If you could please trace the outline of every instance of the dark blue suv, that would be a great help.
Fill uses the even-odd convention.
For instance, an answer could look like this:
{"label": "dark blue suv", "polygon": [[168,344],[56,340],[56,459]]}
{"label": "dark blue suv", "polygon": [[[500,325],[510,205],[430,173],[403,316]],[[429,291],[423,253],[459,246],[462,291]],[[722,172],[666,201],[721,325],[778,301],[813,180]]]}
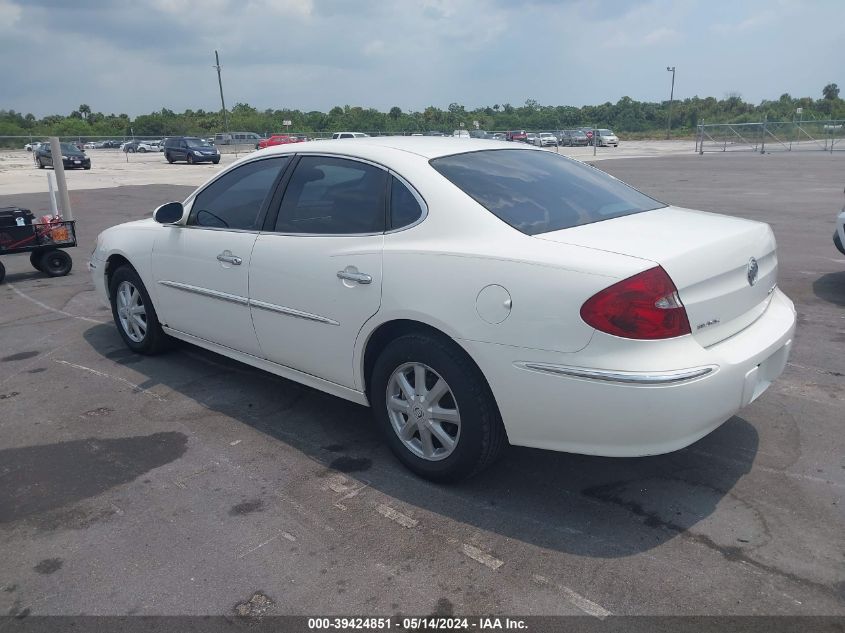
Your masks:
{"label": "dark blue suv", "polygon": [[211,162],[217,165],[220,161],[220,152],[215,146],[202,139],[195,137],[168,137],[164,143],[164,155],[169,164],[178,161],[185,161],[189,164],[201,162]]}

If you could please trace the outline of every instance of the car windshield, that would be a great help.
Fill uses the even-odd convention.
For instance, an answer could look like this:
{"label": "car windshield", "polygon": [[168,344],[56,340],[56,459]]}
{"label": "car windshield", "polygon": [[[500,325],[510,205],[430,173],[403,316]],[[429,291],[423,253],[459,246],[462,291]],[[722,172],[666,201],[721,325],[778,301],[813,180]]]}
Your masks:
{"label": "car windshield", "polygon": [[598,130],[598,132],[599,134],[607,136],[612,135],[613,135],[613,132],[611,130],[605,129],[602,129]]}
{"label": "car windshield", "polygon": [[186,138],[185,140],[188,147],[197,148],[206,148],[211,147],[211,144],[206,141],[207,140],[196,138]]}
{"label": "car windshield", "polygon": [[659,208],[666,206],[597,169],[549,152],[504,149],[482,151],[446,156],[430,160],[431,164],[438,172],[503,221],[525,234],[534,235],[573,227]]}
{"label": "car windshield", "polygon": [[[74,145],[70,143],[61,143],[61,149],[63,153],[74,154],[80,153],[80,150]],[[51,147],[48,143],[46,147]]]}

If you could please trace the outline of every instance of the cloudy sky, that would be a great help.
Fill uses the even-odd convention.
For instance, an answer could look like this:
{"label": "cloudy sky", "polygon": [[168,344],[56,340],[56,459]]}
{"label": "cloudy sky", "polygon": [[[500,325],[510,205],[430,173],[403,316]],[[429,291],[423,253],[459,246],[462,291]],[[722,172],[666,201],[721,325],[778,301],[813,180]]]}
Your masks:
{"label": "cloudy sky", "polygon": [[675,97],[740,95],[753,102],[782,95],[820,97],[823,85],[835,81],[845,88],[845,70],[842,33],[845,16],[844,0],[325,0],[0,0],[0,108],[42,115],[69,112],[85,102],[95,111],[136,115],[160,109],[219,109],[219,97],[213,63],[214,49],[220,51],[227,105],[243,101],[259,108],[327,109],[344,104],[387,109],[395,105],[407,111],[457,102],[470,107],[537,100],[542,104],[584,105],[618,100],[621,96],[657,101],[668,98],[670,78],[666,65],[677,66]]}

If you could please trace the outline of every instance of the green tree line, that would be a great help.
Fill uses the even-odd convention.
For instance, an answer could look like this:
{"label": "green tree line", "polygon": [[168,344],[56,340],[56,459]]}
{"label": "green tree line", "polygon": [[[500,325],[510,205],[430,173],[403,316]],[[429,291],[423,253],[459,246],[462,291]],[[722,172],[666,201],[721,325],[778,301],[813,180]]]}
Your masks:
{"label": "green tree line", "polygon": [[[283,120],[291,120],[290,132],[317,135],[346,130],[386,133],[410,133],[436,130],[448,133],[461,127],[473,129],[475,120],[483,130],[552,130],[589,126],[608,127],[623,135],[660,137],[665,133],[670,102],[641,102],[626,96],[617,101],[580,107],[543,105],[530,98],[520,107],[507,103],[471,109],[454,102],[445,109],[430,106],[421,111],[407,112],[396,106],[386,112],[358,106],[337,106],[326,112],[289,109],[257,109],[245,103],[238,103],[228,112],[228,126],[230,131],[251,131],[263,134],[284,132]],[[188,135],[209,136],[224,130],[222,111],[187,110],[179,114],[166,108],[132,118],[125,114],[107,114],[96,112],[86,103],[67,115],[52,115],[41,118],[9,110],[0,110],[0,136],[30,136],[37,138],[52,135],[75,137],[97,136],[106,137]],[[695,97],[673,101],[671,112],[673,135],[691,136],[699,123],[756,122],[766,117],[770,120],[793,120],[798,108],[803,108],[802,119],[845,119],[845,101],[839,97],[837,84],[827,84],[818,100],[808,97],[797,98],[785,93],[778,100],[765,100],[757,105],[743,101],[739,94],[728,95],[723,99]]]}

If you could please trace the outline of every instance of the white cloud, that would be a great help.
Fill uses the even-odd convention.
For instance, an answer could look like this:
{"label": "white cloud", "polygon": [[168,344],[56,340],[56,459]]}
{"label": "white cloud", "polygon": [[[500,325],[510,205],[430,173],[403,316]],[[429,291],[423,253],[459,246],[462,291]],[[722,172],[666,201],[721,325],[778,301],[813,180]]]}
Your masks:
{"label": "white cloud", "polygon": [[382,55],[385,51],[385,43],[381,40],[371,40],[365,44],[362,50],[364,54],[371,57],[374,56],[378,56]]}
{"label": "white cloud", "polygon": [[19,20],[21,15],[21,8],[10,1],[12,0],[0,0],[0,33],[4,30],[12,31]]}

